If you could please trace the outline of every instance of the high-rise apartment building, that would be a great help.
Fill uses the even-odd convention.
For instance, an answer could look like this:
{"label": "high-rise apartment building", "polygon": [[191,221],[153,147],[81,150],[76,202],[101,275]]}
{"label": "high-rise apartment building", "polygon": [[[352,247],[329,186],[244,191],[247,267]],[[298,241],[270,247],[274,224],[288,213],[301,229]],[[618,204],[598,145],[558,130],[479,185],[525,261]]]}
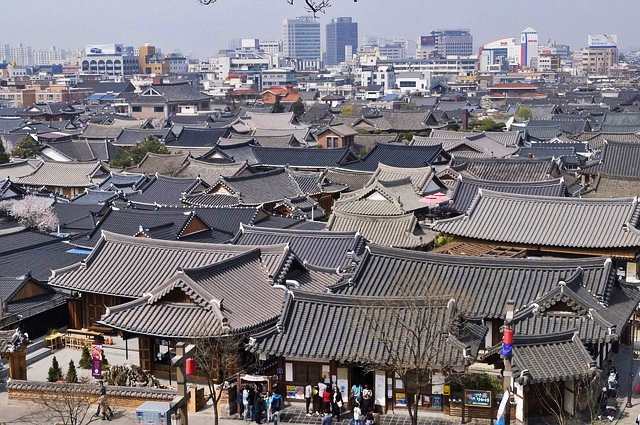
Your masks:
{"label": "high-rise apartment building", "polygon": [[536,30],[530,27],[529,27],[521,32],[521,50],[520,65],[524,68],[537,68],[538,50],[538,34]]}
{"label": "high-rise apartment building", "polygon": [[342,63],[351,58],[346,52],[356,53],[358,49],[358,24],[350,17],[341,17],[332,19],[330,23],[326,25],[326,57],[325,59],[326,65],[336,65]]}
{"label": "high-rise apartment building", "polygon": [[284,19],[282,27],[283,53],[284,57],[309,64],[316,63],[319,68],[321,56],[321,35],[319,22],[315,18],[308,16],[291,19]]}

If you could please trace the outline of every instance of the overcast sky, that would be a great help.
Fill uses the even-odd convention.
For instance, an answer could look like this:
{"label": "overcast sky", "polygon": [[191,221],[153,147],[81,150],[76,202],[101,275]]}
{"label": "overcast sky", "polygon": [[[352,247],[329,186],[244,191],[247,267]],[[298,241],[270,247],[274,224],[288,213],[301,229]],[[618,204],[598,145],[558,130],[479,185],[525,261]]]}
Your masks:
{"label": "overcast sky", "polygon": [[[305,14],[302,3],[290,7],[285,0],[219,0],[214,6],[203,6],[193,0],[0,0],[0,44],[21,42],[39,48],[55,45],[66,48],[78,48],[90,43],[120,42],[129,45],[139,45],[146,42],[155,44],[167,52],[179,49],[186,54],[206,57],[227,46],[228,40],[246,37],[269,39],[280,38],[281,21],[286,18]],[[640,47],[640,27],[637,22],[640,5],[631,0],[413,0],[334,0],[334,6],[319,18],[324,27],[331,17],[352,15],[359,23],[360,38],[371,36],[408,38],[413,44],[416,37],[435,28],[460,27],[472,29],[476,47],[493,39],[515,36],[528,25],[537,29],[541,43],[551,39],[578,47],[585,46],[587,33],[618,33],[622,48]]]}

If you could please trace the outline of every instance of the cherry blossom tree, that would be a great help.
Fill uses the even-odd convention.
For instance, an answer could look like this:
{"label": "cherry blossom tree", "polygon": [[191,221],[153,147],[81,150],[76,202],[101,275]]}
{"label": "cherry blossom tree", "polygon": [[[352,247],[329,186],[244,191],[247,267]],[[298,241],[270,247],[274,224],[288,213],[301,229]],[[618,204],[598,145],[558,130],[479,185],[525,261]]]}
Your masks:
{"label": "cherry blossom tree", "polygon": [[52,231],[57,228],[59,221],[52,207],[52,202],[49,198],[34,196],[26,196],[24,199],[6,201],[0,203],[0,212],[4,212],[18,221],[22,225],[28,228],[35,229],[42,231]]}

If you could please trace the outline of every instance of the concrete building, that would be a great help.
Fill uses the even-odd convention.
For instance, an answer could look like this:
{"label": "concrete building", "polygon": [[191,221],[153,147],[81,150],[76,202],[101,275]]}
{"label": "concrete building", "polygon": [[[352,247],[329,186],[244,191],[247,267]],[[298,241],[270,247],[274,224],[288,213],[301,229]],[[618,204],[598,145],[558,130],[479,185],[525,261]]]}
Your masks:
{"label": "concrete building", "polygon": [[291,19],[285,19],[282,25],[283,55],[287,58],[303,64],[317,64],[319,69],[321,58],[321,34],[319,22],[315,18],[308,16]]}
{"label": "concrete building", "polygon": [[133,53],[133,49],[128,49],[120,44],[98,44],[94,45],[88,45],[85,49],[84,56],[81,62],[81,74],[93,74],[113,76],[133,75],[139,72],[139,64],[137,59]]}
{"label": "concrete building", "polygon": [[282,54],[282,41],[267,41],[259,40],[259,50],[263,52],[273,56],[277,56]]}
{"label": "concrete building", "polygon": [[469,30],[463,29],[445,29],[432,31],[429,35],[421,36],[418,40],[416,48],[416,58],[421,59],[427,59],[433,56],[447,57],[448,56],[468,56],[473,54],[473,38]]}
{"label": "concrete building", "polygon": [[350,17],[341,17],[332,19],[330,23],[326,25],[326,52],[325,65],[336,65],[342,63],[351,58],[347,53],[353,54],[358,48],[358,24]]}
{"label": "concrete building", "polygon": [[588,34],[588,46],[579,52],[578,57],[579,61],[578,66],[579,73],[583,75],[606,75],[610,73],[612,67],[616,66],[619,58],[618,47],[618,37],[614,34]]}
{"label": "concrete building", "polygon": [[520,65],[524,68],[536,68],[538,55],[538,34],[536,30],[530,27],[528,27],[521,32],[521,44]]}
{"label": "concrete building", "polygon": [[171,53],[164,58],[164,62],[169,74],[183,74],[188,72],[188,59],[184,56],[178,53]]}
{"label": "concrete building", "polygon": [[289,68],[276,68],[272,69],[264,70],[261,72],[262,80],[262,89],[265,89],[276,86],[284,86],[295,85],[297,82],[294,69]]}
{"label": "concrete building", "polygon": [[520,60],[521,46],[515,38],[506,38],[497,40],[484,45],[481,50],[479,68],[481,72],[501,72],[506,71],[511,67],[516,67],[520,65]]}
{"label": "concrete building", "polygon": [[138,48],[138,56],[139,72],[145,74],[150,74],[163,75],[168,73],[168,66],[162,59],[162,57],[158,49],[154,46],[150,44],[146,44]]}

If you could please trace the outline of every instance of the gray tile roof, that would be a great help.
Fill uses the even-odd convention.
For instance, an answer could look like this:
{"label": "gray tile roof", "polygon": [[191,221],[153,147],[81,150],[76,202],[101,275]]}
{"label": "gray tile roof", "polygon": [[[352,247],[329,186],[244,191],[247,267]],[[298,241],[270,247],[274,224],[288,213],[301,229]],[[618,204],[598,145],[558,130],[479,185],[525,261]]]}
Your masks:
{"label": "gray tile roof", "polygon": [[36,169],[40,161],[34,161],[22,160],[20,161],[11,162],[4,164],[0,164],[0,178],[4,179],[8,178],[15,182],[18,178],[31,174]]}
{"label": "gray tile roof", "polygon": [[[428,321],[433,327],[432,331],[422,333],[421,344],[434,344],[437,355],[433,362],[438,366],[463,367],[469,359],[464,356],[465,347],[471,346],[476,348],[483,335],[470,335],[463,330],[457,336],[446,332],[452,320],[446,306],[426,306],[423,299],[386,299],[313,294],[299,291],[287,297],[285,308],[277,327],[254,336],[256,340],[251,350],[260,353],[287,358],[301,358],[309,360],[363,363],[383,365],[388,363],[393,354],[384,348],[380,335],[387,335],[399,344],[411,340],[406,326],[401,325],[407,321]],[[410,355],[405,354],[399,361],[410,366],[415,364]],[[384,322],[374,322],[374,317],[385,317]],[[471,348],[469,354],[472,358],[476,352]],[[426,335],[434,335],[427,342]]]}
{"label": "gray tile roof", "polygon": [[166,143],[169,146],[173,148],[181,148],[194,147],[198,148],[205,147],[211,147],[215,146],[220,138],[228,137],[230,130],[227,128],[201,128],[183,127],[182,130],[176,139]]}
{"label": "gray tile roof", "polygon": [[485,190],[480,190],[465,215],[454,218],[437,221],[433,225],[433,230],[456,236],[496,242],[544,246],[589,249],[638,248],[640,244],[640,231],[637,227],[640,209],[635,198],[599,199],[561,198],[499,193]]}
{"label": "gray tile roof", "polygon": [[184,178],[188,177],[193,178],[199,177],[207,183],[211,185],[215,184],[221,176],[228,177],[234,176],[246,168],[247,164],[243,162],[221,163],[211,163],[190,158],[183,168],[176,172],[175,176]]}
{"label": "gray tile roof", "polygon": [[295,255],[304,262],[321,267],[335,269],[346,266],[350,263],[353,255],[359,255],[364,247],[364,240],[357,232],[335,232],[307,230],[292,230],[265,228],[241,225],[240,231],[232,243],[240,245],[257,245],[288,244]]}
{"label": "gray tile roof", "polygon": [[[132,298],[138,298],[151,291],[172,276],[179,267],[183,269],[206,266],[254,249],[256,247],[246,246],[206,244],[174,241],[165,241],[119,235],[103,231],[103,236],[94,249],[91,255],[84,262],[54,271],[49,283],[53,286],[77,291],[111,295]],[[283,264],[289,256],[287,245],[275,245],[261,248],[261,259],[271,278],[276,278]]]}
{"label": "gray tile roof", "polygon": [[199,179],[158,176],[153,176],[144,185],[140,187],[138,192],[133,192],[126,195],[128,200],[136,203],[166,205],[180,205],[182,198],[187,195],[201,192],[207,189],[208,185]]}
{"label": "gray tile roof", "polygon": [[349,148],[331,149],[305,148],[279,148],[263,147],[253,146],[252,151],[258,164],[268,165],[283,166],[320,168],[337,167],[355,160],[357,158]]}
{"label": "gray tile roof", "polygon": [[218,183],[214,187],[222,185],[231,194],[235,195],[240,198],[241,205],[258,205],[280,201],[285,199],[296,198],[304,194],[295,180],[288,173],[286,169],[276,169],[269,171],[232,177],[221,177]]}
{"label": "gray tile roof", "polygon": [[406,177],[398,180],[386,181],[378,179],[374,180],[362,189],[343,195],[339,200],[334,203],[333,210],[339,212],[362,215],[385,216],[395,216],[426,209],[429,205],[423,196],[419,195],[415,190],[410,178]]}
{"label": "gray tile roof", "polygon": [[[93,394],[96,398],[100,396],[100,386],[92,384],[80,384],[56,383],[33,381],[25,381],[12,379],[7,385],[8,389],[14,391],[26,391],[40,393],[49,392],[51,393],[56,392],[69,393],[75,395],[80,393],[89,394]],[[170,402],[176,397],[176,391],[172,389],[164,389],[145,387],[123,387],[110,385],[106,386],[107,396],[114,397],[121,397]]]}
{"label": "gray tile roof", "polygon": [[111,125],[106,125],[94,124],[90,123],[84,130],[81,137],[85,139],[112,140],[116,140],[122,132],[124,128]]}
{"label": "gray tile roof", "polygon": [[605,176],[627,178],[640,179],[640,142],[622,143],[624,142],[607,142],[603,147],[600,164],[588,170],[591,172],[597,172]]}
{"label": "gray tile roof", "polygon": [[[261,264],[260,249],[254,249],[225,260],[198,268],[186,269],[177,271],[165,282],[148,294],[134,301],[109,308],[98,323],[132,333],[163,337],[186,338],[202,338],[244,332],[274,321],[280,314],[285,296],[284,288],[275,288]],[[185,299],[180,302],[173,301],[176,291],[181,292]]]}
{"label": "gray tile roof", "polygon": [[331,216],[327,225],[327,229],[331,231],[342,232],[358,232],[364,236],[368,241],[381,245],[405,248],[413,248],[430,245],[435,235],[429,232],[421,234],[416,217],[412,214],[393,216],[386,216],[360,215],[334,211]]}
{"label": "gray tile roof", "polygon": [[455,157],[473,157],[502,158],[509,157],[517,152],[518,146],[506,147],[502,144],[488,137],[480,137],[456,139],[446,139],[432,137],[414,136],[409,145],[416,146],[424,146],[441,145],[444,150]]}
{"label": "gray tile roof", "polygon": [[142,142],[146,139],[151,137],[163,142],[171,140],[173,135],[170,129],[166,128],[162,129],[152,129],[130,128],[124,128],[114,141],[114,144],[125,146],[134,146]]}
{"label": "gray tile roof", "polygon": [[553,180],[558,166],[550,159],[545,158],[537,159],[522,159],[518,158],[508,159],[461,159],[454,160],[452,167],[457,171],[478,179],[497,181],[524,182],[531,181],[536,181]]}
{"label": "gray tile roof", "polygon": [[395,167],[414,168],[418,168],[449,161],[449,155],[443,150],[441,145],[425,146],[410,146],[399,144],[378,144],[361,160],[346,165],[342,168],[365,171],[375,171],[380,163]]}
{"label": "gray tile roof", "polygon": [[160,174],[158,175],[173,176],[185,167],[189,158],[189,153],[169,154],[163,154],[147,153],[141,162],[137,166],[129,168],[125,171],[132,173],[141,173],[149,175]]}
{"label": "gray tile roof", "polygon": [[577,336],[572,331],[560,334],[554,334],[535,337],[515,337],[513,347],[513,364],[516,371],[528,371],[527,375],[530,377],[530,384],[558,382],[588,378],[594,374],[595,370],[592,357]]}
{"label": "gray tile roof", "polygon": [[466,138],[471,139],[477,139],[488,138],[500,144],[505,147],[516,147],[519,145],[522,138],[522,133],[519,131],[491,132],[481,132],[483,133],[468,131],[453,131],[449,130],[433,129],[428,137],[446,139],[462,139]]}
{"label": "gray tile roof", "polygon": [[470,177],[463,177],[462,174],[454,186],[449,207],[460,213],[464,213],[471,205],[477,194],[480,189],[504,193],[510,193],[530,195],[562,197],[567,195],[566,185],[562,179],[549,180],[540,182],[501,182],[475,179]]}
{"label": "gray tile roof", "polygon": [[108,169],[100,162],[62,162],[46,161],[41,163],[39,167],[30,174],[17,179],[16,184],[39,187],[43,186],[64,187],[94,187],[101,183],[108,175]]}
{"label": "gray tile roof", "polygon": [[334,183],[341,184],[347,186],[351,191],[359,189],[365,186],[370,180],[373,174],[368,171],[361,171],[349,170],[334,168],[328,168],[326,174],[327,178]]}
{"label": "gray tile roof", "polygon": [[359,261],[350,278],[345,279],[333,288],[334,292],[347,295],[385,298],[403,296],[423,297],[432,294],[456,294],[460,301],[460,307],[469,317],[486,318],[503,318],[506,300],[513,299],[517,309],[524,308],[539,297],[557,287],[559,282],[579,278],[582,285],[599,300],[605,303],[612,303],[612,295],[615,291],[616,271],[610,259],[600,258],[562,259],[469,257],[387,248],[370,244],[363,257]]}

